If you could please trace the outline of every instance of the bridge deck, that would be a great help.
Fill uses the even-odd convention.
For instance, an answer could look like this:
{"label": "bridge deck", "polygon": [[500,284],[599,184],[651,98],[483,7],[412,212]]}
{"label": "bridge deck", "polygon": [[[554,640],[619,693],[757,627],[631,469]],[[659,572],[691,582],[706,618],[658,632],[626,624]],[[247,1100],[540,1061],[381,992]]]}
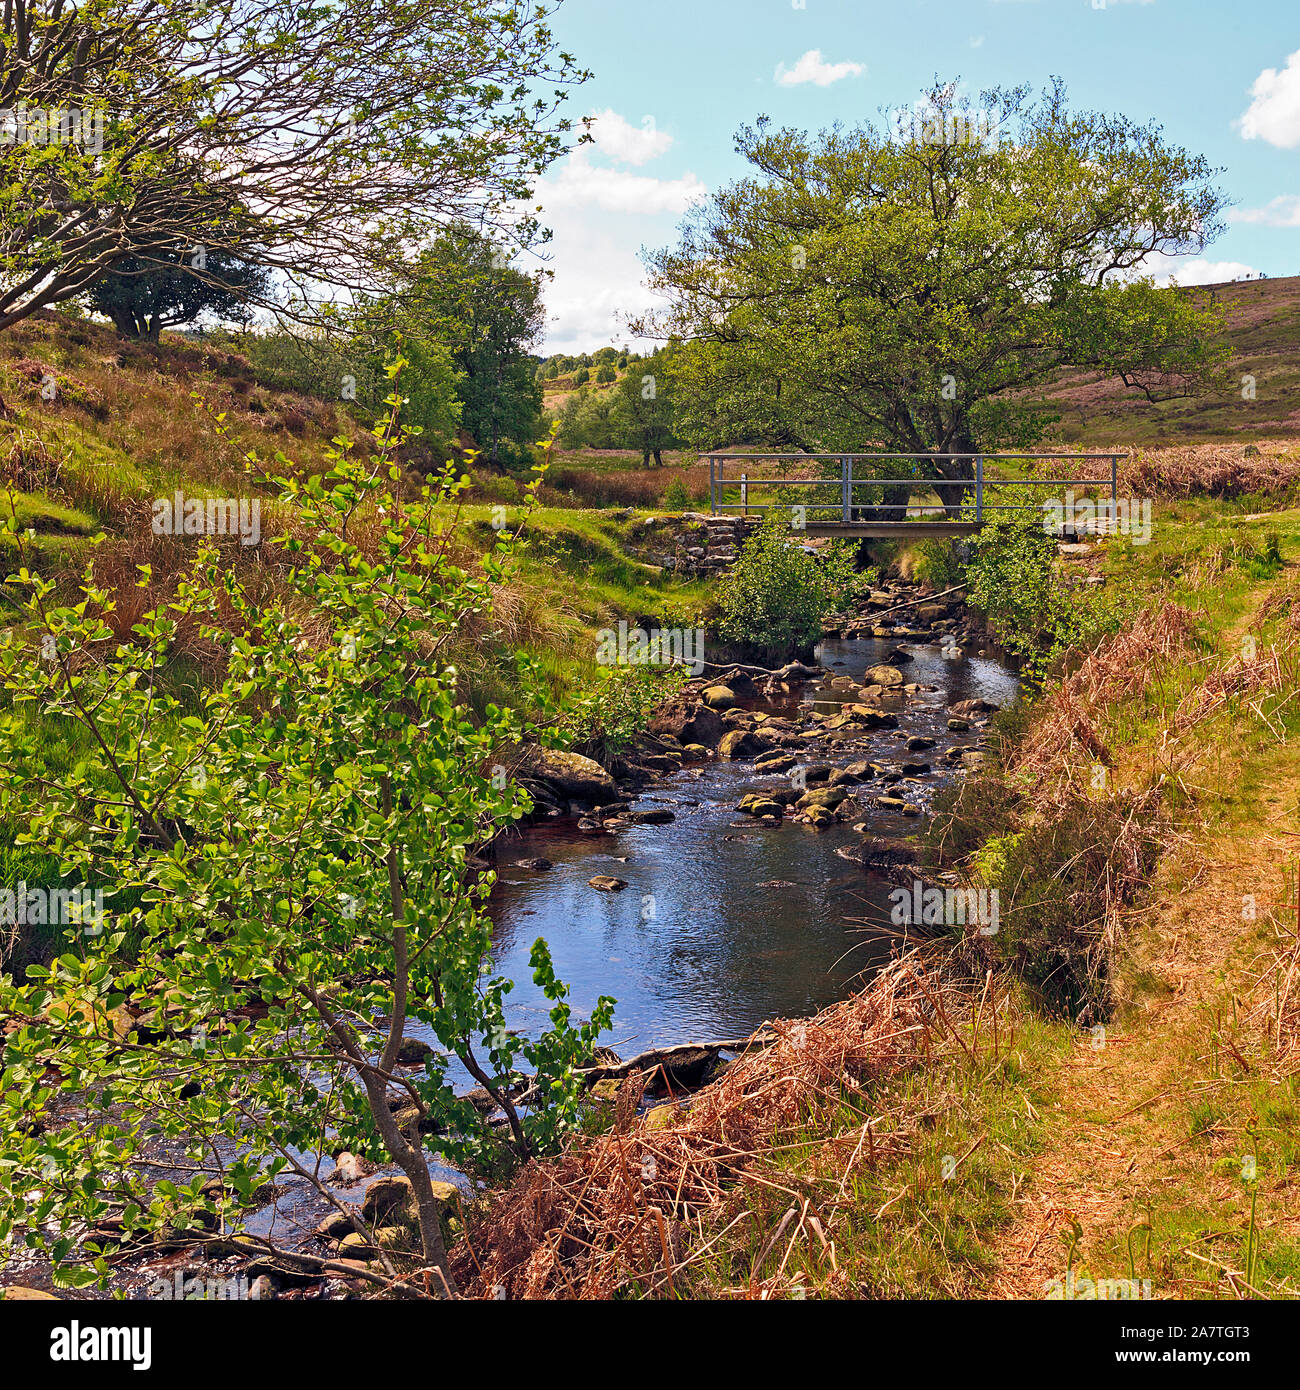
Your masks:
{"label": "bridge deck", "polygon": [[853,538],[938,538],[972,534],[982,529],[981,524],[973,521],[957,522],[918,519],[898,522],[808,522],[801,528],[801,533],[813,536],[839,536]]}

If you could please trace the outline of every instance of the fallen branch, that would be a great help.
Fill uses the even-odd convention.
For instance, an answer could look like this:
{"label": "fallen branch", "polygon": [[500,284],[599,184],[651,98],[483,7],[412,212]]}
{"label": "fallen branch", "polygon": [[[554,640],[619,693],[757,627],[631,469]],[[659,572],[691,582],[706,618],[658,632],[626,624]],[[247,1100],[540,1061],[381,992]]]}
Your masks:
{"label": "fallen branch", "polygon": [[623,1078],[635,1070],[650,1071],[678,1057],[696,1052],[743,1052],[751,1048],[769,1046],[777,1040],[774,1034],[756,1034],[747,1038],[727,1039],[706,1043],[686,1043],[644,1052],[628,1060],[613,1064],[603,1064],[577,1070],[577,1074],[598,1080]]}
{"label": "fallen branch", "polygon": [[936,594],[924,595],[879,612],[865,615],[874,618],[879,618],[920,604],[934,602],[950,594],[967,587],[967,582],[962,582]]}

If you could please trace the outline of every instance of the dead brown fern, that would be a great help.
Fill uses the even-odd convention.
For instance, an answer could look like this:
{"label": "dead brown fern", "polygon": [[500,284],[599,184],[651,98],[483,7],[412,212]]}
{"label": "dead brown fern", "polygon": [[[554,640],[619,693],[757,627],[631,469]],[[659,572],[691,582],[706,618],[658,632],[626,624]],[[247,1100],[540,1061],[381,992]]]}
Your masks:
{"label": "dead brown fern", "polygon": [[[771,1182],[760,1170],[768,1157],[822,1106],[860,1096],[869,1113],[874,1085],[923,1063],[941,1046],[966,1047],[954,1021],[968,1013],[972,982],[954,959],[913,951],[884,968],[865,989],[808,1020],[775,1022],[773,1044],[742,1056],[666,1125],[631,1114],[641,1090],[633,1077],[620,1091],[613,1127],[608,1133],[573,1138],[559,1157],[531,1162],[468,1223],[466,1235],[451,1254],[465,1297],[606,1299],[620,1294],[669,1295],[680,1290],[708,1237],[744,1209],[749,1186]],[[820,1143],[837,1176],[907,1149],[908,1116],[879,1115],[863,1133],[835,1134]]]}

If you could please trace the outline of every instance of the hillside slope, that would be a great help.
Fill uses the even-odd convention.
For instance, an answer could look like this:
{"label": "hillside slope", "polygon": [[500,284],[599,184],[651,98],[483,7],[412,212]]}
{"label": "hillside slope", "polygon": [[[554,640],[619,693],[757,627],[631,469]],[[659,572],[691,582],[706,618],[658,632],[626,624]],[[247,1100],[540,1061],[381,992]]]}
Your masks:
{"label": "hillside slope", "polygon": [[[1233,353],[1230,372],[1231,390],[1153,404],[1118,381],[1087,372],[1065,373],[1055,387],[1043,395],[1044,402],[1061,414],[1055,434],[1063,444],[1096,446],[1225,440],[1283,435],[1300,431],[1300,276],[1213,285],[1197,292],[1225,307],[1228,337]],[[1254,377],[1254,399],[1243,397],[1245,377]]]}

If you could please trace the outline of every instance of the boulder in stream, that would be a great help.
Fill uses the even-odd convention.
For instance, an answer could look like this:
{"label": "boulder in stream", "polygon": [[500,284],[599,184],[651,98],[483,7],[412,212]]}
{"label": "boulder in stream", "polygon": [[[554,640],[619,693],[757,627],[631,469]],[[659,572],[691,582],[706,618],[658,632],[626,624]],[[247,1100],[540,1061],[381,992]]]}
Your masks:
{"label": "boulder in stream", "polygon": [[956,717],[968,717],[995,711],[1000,707],[979,697],[956,702],[949,707],[949,714]]}
{"label": "boulder in stream", "polygon": [[524,778],[540,782],[562,796],[570,799],[600,804],[617,800],[618,792],[613,777],[598,763],[582,755],[568,751],[534,748],[529,751],[521,770]]}
{"label": "boulder in stream", "polygon": [[878,685],[886,688],[900,686],[904,684],[904,678],[901,672],[895,666],[884,664],[868,668],[863,677],[864,686]]}
{"label": "boulder in stream", "polygon": [[850,795],[842,786],[820,788],[806,792],[795,804],[797,810],[806,810],[818,807],[834,809]]}
{"label": "boulder in stream", "polygon": [[720,759],[735,760],[751,757],[763,749],[764,745],[751,731],[744,729],[733,729],[722,736],[717,749]]}
{"label": "boulder in stream", "polygon": [[715,747],[726,730],[719,713],[709,708],[693,696],[682,694],[666,702],[656,711],[649,724],[649,731],[656,735],[671,734],[684,745],[699,745],[709,748]]}

